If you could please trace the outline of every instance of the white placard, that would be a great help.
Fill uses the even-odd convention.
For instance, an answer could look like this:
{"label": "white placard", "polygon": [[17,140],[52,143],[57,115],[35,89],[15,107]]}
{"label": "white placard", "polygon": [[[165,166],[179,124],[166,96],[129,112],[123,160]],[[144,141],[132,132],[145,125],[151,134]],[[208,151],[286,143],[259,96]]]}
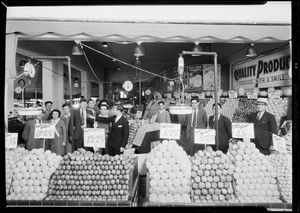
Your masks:
{"label": "white placard", "polygon": [[94,147],[105,148],[105,129],[103,128],[84,128],[84,146],[87,147]]}
{"label": "white placard", "polygon": [[214,129],[195,129],[194,132],[194,143],[197,144],[208,144],[215,145],[215,134],[216,134]]}
{"label": "white placard", "polygon": [[142,111],[137,111],[136,116],[138,118],[142,118]]}
{"label": "white placard", "polygon": [[133,148],[129,149],[125,149],[123,153],[125,156],[129,156],[134,154],[135,150],[136,149]]}
{"label": "white placard", "polygon": [[5,133],[5,148],[17,148],[18,134],[19,133]]}
{"label": "white placard", "polygon": [[205,99],[205,93],[201,93],[198,95],[199,99]]}
{"label": "white placard", "polygon": [[272,134],[273,140],[273,146],[275,150],[283,153],[287,153],[286,145],[286,141],[285,139],[274,134]]}
{"label": "white placard", "polygon": [[247,92],[246,94],[248,99],[257,99],[257,93],[253,92]]}
{"label": "white placard", "polygon": [[36,124],[35,129],[34,139],[35,138],[39,138],[52,139],[54,138],[54,134],[55,126],[53,124],[47,123],[39,123],[41,124]]}
{"label": "white placard", "polygon": [[160,126],[160,138],[163,139],[180,139],[181,131],[181,125],[179,124],[162,123],[161,123]]}
{"label": "white placard", "polygon": [[281,98],[281,91],[277,90],[276,90],[272,92],[269,92],[268,94],[268,98],[271,99],[272,98],[273,99],[277,99]]}
{"label": "white placard", "polygon": [[254,127],[253,123],[232,123],[232,137],[235,138],[254,138]]}
{"label": "white placard", "polygon": [[230,99],[234,99],[237,98],[238,94],[237,96],[237,91],[228,91],[228,94]]}
{"label": "white placard", "polygon": [[150,123],[154,123],[157,117],[157,115],[153,115],[150,120]]}

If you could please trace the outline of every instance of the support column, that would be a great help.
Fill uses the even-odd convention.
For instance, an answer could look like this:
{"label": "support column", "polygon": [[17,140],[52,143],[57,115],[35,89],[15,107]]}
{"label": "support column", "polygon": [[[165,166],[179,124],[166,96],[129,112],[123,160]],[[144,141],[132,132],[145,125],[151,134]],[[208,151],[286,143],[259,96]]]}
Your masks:
{"label": "support column", "polygon": [[100,100],[104,99],[104,87],[103,83],[99,83],[99,98]]}
{"label": "support column", "polygon": [[88,81],[87,76],[88,78],[87,73],[87,72],[81,72],[81,95],[83,96],[88,100],[91,96],[91,83]]}

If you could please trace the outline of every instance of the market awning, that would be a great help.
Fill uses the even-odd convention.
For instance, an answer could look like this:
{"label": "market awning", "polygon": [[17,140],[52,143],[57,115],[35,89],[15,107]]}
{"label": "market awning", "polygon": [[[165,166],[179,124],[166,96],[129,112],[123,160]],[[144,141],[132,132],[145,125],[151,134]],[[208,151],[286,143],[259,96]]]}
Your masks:
{"label": "market awning", "polygon": [[291,2],[269,2],[263,5],[209,5],[149,6],[72,6],[50,7],[8,7],[7,12],[7,33],[14,33],[19,32],[19,39],[48,40],[71,40],[94,41],[121,42],[131,41],[152,42],[194,42],[196,41],[204,43],[245,43],[249,42],[264,43],[270,43],[286,41],[291,39]]}

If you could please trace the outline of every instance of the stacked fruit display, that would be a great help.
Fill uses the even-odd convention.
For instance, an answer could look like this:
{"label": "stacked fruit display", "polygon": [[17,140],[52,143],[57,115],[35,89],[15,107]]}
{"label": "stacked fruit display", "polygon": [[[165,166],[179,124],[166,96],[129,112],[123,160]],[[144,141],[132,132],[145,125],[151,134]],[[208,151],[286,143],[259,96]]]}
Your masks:
{"label": "stacked fruit display", "polygon": [[205,151],[200,150],[193,156],[191,160],[192,164],[192,170],[191,174],[192,180],[192,192],[193,198],[196,203],[219,202],[234,202],[235,200],[232,184],[234,170],[234,166],[228,156],[221,151],[213,151],[209,145]]}
{"label": "stacked fruit display", "polygon": [[138,129],[141,124],[139,121],[140,120],[132,120],[131,122],[130,120],[129,127],[129,133],[128,142],[129,144],[132,143]]}
{"label": "stacked fruit display", "polygon": [[9,190],[11,186],[13,174],[18,162],[23,159],[23,158],[29,151],[19,147],[18,148],[12,149],[6,149],[5,153],[6,159],[6,195],[10,194],[9,193]]}
{"label": "stacked fruit display", "polygon": [[239,103],[239,99],[233,99],[227,98],[224,100],[226,100],[224,104],[222,106],[222,114],[227,117],[232,121],[233,116],[235,112],[238,107]]}
{"label": "stacked fruit display", "polygon": [[129,177],[130,170],[133,166],[134,158],[130,156],[126,157],[122,155],[111,156],[105,155],[101,155],[97,153],[94,154],[81,148],[74,152],[64,156],[62,162],[52,176],[50,181],[49,192],[49,196],[45,199],[50,200],[79,200],[84,201],[88,200],[111,201],[121,201],[119,200],[127,201],[129,194]]}
{"label": "stacked fruit display", "polygon": [[288,154],[279,153],[275,153],[270,155],[269,154],[269,159],[275,169],[276,168],[279,185],[280,190],[283,197],[288,203],[292,203],[292,155]]}
{"label": "stacked fruit display", "polygon": [[276,122],[277,122],[277,126],[279,127],[280,121],[283,116],[286,116],[287,112],[288,104],[288,99],[286,98],[280,98],[276,99],[274,98],[270,98],[272,99],[268,99],[268,103],[266,111],[267,111],[275,116]]}
{"label": "stacked fruit display", "polygon": [[214,113],[212,110],[212,106],[215,102],[214,98],[210,98],[205,107],[203,108],[206,110],[207,114],[208,117],[214,115],[213,113]]}
{"label": "stacked fruit display", "polygon": [[149,120],[140,120],[140,124],[136,133],[133,140],[132,144],[134,144],[138,146],[140,146],[143,141],[144,137],[147,132],[156,131],[160,129],[160,124],[158,123],[150,123]]}
{"label": "stacked fruit display", "polygon": [[251,114],[257,111],[257,107],[256,106],[257,100],[253,99],[247,99],[243,98],[241,99],[240,100],[239,106],[236,110],[233,116],[232,121],[232,122],[241,123],[250,123],[250,118]]}
{"label": "stacked fruit display", "polygon": [[268,157],[259,152],[254,143],[250,142],[245,142],[239,141],[235,144],[230,143],[229,150],[227,154],[232,161],[234,162],[235,166],[235,171],[233,175],[235,180],[236,185],[235,188],[237,193],[237,197],[240,202],[280,202],[280,193],[278,189],[276,177],[277,176],[276,171],[268,159]]}
{"label": "stacked fruit display", "polygon": [[185,203],[191,203],[191,166],[189,158],[184,150],[173,140],[169,141],[165,140],[163,142],[153,149],[151,151],[148,155],[146,166],[148,170],[150,179],[149,186],[150,184],[149,193],[149,201],[152,202],[170,203],[174,202]]}
{"label": "stacked fruit display", "polygon": [[51,175],[56,169],[59,164],[62,157],[48,150],[45,153],[43,149],[33,149],[24,156],[22,160],[18,162],[14,170],[12,186],[9,195],[7,196],[7,200],[41,200],[45,198],[47,194],[49,180]]}

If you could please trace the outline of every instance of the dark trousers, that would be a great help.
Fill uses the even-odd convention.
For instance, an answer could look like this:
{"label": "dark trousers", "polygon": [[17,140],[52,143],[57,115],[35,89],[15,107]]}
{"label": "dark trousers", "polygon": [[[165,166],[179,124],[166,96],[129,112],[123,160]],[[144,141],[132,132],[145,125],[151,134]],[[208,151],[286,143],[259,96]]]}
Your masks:
{"label": "dark trousers", "polygon": [[258,148],[260,152],[265,155],[270,155],[271,153],[270,149],[269,148],[267,149],[260,146],[257,140],[255,140],[255,143],[257,150]]}
{"label": "dark trousers", "polygon": [[120,149],[120,147],[117,148],[117,147],[108,146],[108,155],[111,156],[120,155],[121,154]]}

